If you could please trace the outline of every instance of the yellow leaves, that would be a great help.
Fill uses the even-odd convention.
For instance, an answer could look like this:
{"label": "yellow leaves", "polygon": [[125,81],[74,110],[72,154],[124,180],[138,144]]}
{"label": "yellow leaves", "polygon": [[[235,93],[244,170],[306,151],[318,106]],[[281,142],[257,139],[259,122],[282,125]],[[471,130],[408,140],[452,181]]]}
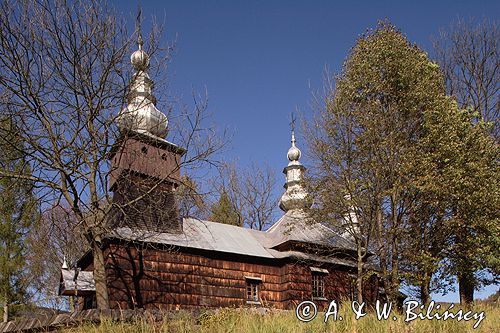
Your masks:
{"label": "yellow leaves", "polygon": [[430,61],[426,64],[432,69],[439,69],[439,65],[436,62]]}

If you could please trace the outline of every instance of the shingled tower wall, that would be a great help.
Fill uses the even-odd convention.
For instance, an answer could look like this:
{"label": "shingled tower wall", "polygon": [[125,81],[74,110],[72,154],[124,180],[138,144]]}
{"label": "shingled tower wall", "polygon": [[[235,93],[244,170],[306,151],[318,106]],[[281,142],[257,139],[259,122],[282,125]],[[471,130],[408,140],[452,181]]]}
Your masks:
{"label": "shingled tower wall", "polygon": [[182,232],[182,225],[180,220],[174,192],[179,183],[181,155],[185,152],[180,148],[168,142],[137,133],[132,133],[132,135],[124,136],[116,143],[111,155],[110,189],[113,193],[113,212],[110,222],[110,227],[128,227],[141,230],[157,232],[168,232],[175,233]]}

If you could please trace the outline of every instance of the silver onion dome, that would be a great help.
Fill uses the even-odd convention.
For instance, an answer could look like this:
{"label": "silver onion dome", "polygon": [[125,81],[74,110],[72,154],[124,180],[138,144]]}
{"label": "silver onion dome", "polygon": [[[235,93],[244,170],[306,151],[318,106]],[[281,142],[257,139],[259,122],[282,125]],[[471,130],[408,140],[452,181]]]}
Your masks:
{"label": "silver onion dome", "polygon": [[138,40],[138,50],[132,53],[131,57],[130,57],[133,68],[137,71],[145,71],[149,66],[149,56],[143,49],[143,43],[141,35],[139,33]]}
{"label": "silver onion dome", "polygon": [[131,56],[131,63],[136,71],[143,71],[147,69],[149,65],[149,56],[141,47],[140,49],[135,51]]}
{"label": "silver onion dome", "polygon": [[143,41],[139,30],[138,32],[138,50],[132,53],[130,60],[135,72],[131,82],[128,98],[128,104],[126,108],[122,110],[117,119],[117,123],[121,130],[130,130],[162,138],[166,137],[168,121],[166,116],[156,108],[156,99],[152,93],[154,85],[147,72],[150,60],[148,55],[143,49]]}
{"label": "silver onion dome", "polygon": [[300,159],[301,155],[301,151],[297,148],[295,144],[296,142],[293,130],[292,133],[292,139],[291,141],[292,145],[289,149],[287,155],[288,160],[291,161],[297,161]]}

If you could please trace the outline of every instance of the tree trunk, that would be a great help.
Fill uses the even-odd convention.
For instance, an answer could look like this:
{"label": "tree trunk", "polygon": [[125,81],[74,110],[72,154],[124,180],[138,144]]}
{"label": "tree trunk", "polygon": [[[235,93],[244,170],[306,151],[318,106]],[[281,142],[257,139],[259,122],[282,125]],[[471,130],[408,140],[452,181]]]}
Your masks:
{"label": "tree trunk", "polygon": [[363,301],[363,266],[362,245],[360,241],[358,241],[358,246],[357,253],[358,251],[357,262],[357,282],[356,280],[357,288],[357,301],[360,303],[364,302]]}
{"label": "tree trunk", "polygon": [[391,301],[396,301],[398,298],[400,285],[399,276],[399,253],[398,240],[396,235],[393,235],[391,245],[391,250],[392,254],[391,261],[390,286],[389,292]]}
{"label": "tree trunk", "polygon": [[398,211],[397,207],[398,197],[397,191],[398,190],[394,189],[391,195],[391,224],[390,228],[391,250],[391,266],[390,279],[389,298],[391,302],[398,300],[400,284],[399,277],[399,240],[398,235],[399,234],[398,215],[397,217]]}
{"label": "tree trunk", "polygon": [[472,281],[473,277],[473,274],[469,272],[465,272],[458,277],[459,290],[460,300],[460,304],[468,306],[472,304],[473,303],[474,295],[474,286]]}
{"label": "tree trunk", "polygon": [[94,240],[92,243],[94,260],[93,262],[94,266],[94,279],[96,292],[96,296],[97,306],[99,310],[109,309],[109,299],[108,292],[106,275],[104,258],[104,254],[98,242]]}
{"label": "tree trunk", "polygon": [[6,301],[3,307],[3,322],[8,322],[9,320],[9,306],[7,302],[8,301]]}
{"label": "tree trunk", "polygon": [[384,287],[386,298],[388,295],[388,289],[389,285],[388,281],[387,264],[387,255],[386,246],[385,242],[383,238],[384,231],[383,226],[383,218],[382,214],[381,205],[379,204],[377,211],[377,236],[378,254],[380,262],[381,273],[382,283],[383,289]]}
{"label": "tree trunk", "polygon": [[421,304],[428,304],[430,301],[430,277],[429,273],[424,273],[424,275],[421,280],[420,291]]}

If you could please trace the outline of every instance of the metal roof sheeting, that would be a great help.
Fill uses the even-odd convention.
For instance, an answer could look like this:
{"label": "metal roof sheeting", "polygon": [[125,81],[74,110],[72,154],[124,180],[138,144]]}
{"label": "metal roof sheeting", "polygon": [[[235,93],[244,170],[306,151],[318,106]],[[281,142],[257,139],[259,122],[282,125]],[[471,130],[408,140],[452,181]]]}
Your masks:
{"label": "metal roof sheeting", "polygon": [[59,295],[74,295],[78,292],[91,292],[95,291],[95,285],[92,271],[79,271],[76,277],[75,274],[75,270],[61,269],[61,282],[59,290]]}
{"label": "metal roof sheeting", "polygon": [[306,213],[301,210],[294,210],[288,212],[284,215],[272,226],[268,230],[270,242],[266,245],[271,248],[288,241],[296,241],[329,246],[337,248],[348,249],[356,249],[355,244],[351,241],[343,237],[324,225],[313,221],[307,217]]}
{"label": "metal roof sheeting", "polygon": [[183,219],[183,234],[149,232],[126,227],[115,229],[108,236],[128,240],[143,241],[162,244],[229,253],[266,258],[280,258],[293,257],[299,259],[306,259],[351,266],[352,262],[335,258],[314,255],[297,251],[278,251],[272,248],[290,240],[331,246],[335,248],[352,249],[354,244],[336,233],[332,230],[318,223],[310,223],[303,212],[290,211],[281,218],[266,232],[225,224],[191,218]]}
{"label": "metal roof sheeting", "polygon": [[189,218],[183,220],[183,233],[179,234],[148,232],[126,228],[119,228],[112,232],[111,236],[130,240],[145,241],[185,247],[245,255],[269,258],[274,258],[259,241],[249,229],[226,224],[219,223]]}

